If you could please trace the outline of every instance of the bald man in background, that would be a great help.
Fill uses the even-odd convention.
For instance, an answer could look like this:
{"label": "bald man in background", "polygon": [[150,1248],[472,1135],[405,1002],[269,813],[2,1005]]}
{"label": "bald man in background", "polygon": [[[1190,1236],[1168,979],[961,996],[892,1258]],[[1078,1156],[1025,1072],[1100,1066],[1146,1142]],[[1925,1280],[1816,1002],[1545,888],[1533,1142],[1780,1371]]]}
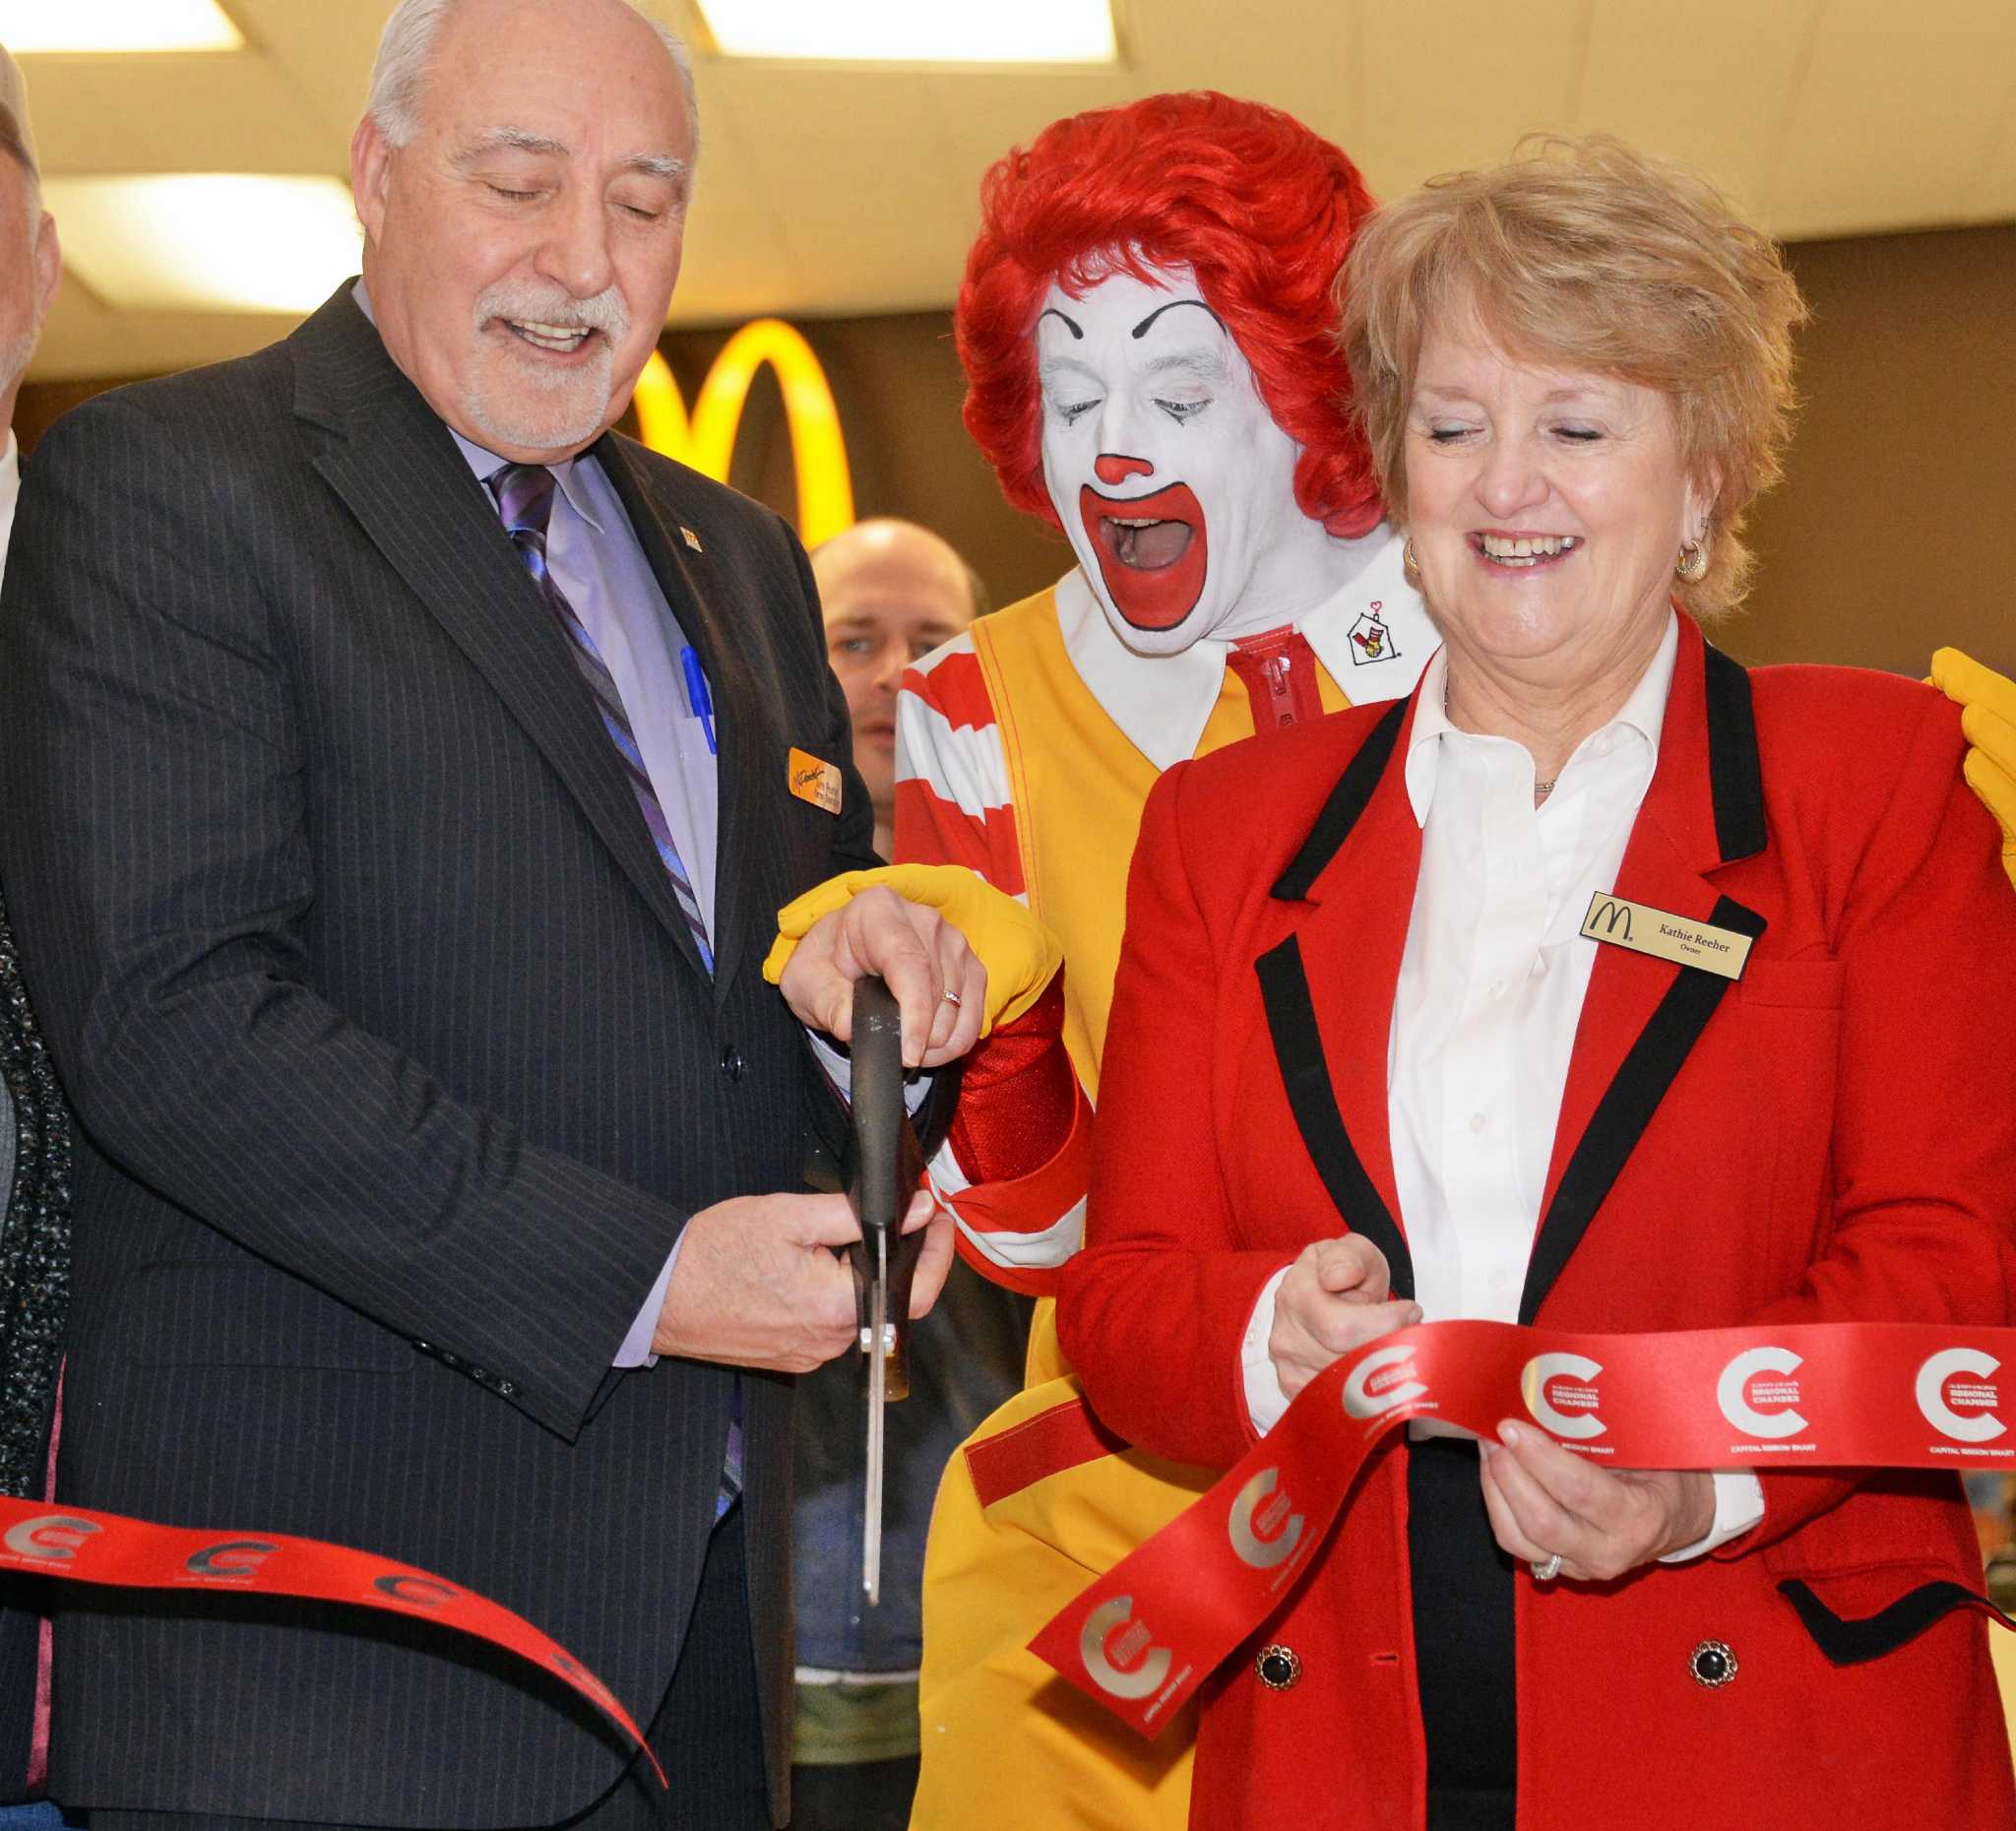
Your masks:
{"label": "bald man in background", "polygon": [[[904,1831],[918,1773],[921,1559],[926,1529],[943,1465],[966,1433],[1019,1388],[1029,1321],[1028,1302],[956,1263],[935,1311],[914,1325],[911,1357],[913,1395],[886,1416],[887,1470],[881,1601],[868,1608],[861,1580],[864,1361],[849,1356],[800,1380],[794,1445],[793,1581],[797,1650],[790,1831]],[[852,725],[854,762],[874,804],[876,851],[890,856],[894,785],[894,710],[898,682],[912,662],[962,632],[986,606],[983,587],[963,558],[942,537],[912,522],[876,518],[823,542],[810,557],[821,600],[830,663],[844,689]]]}
{"label": "bald man in background", "polygon": [[821,544],[810,557],[822,604],[830,663],[844,689],[852,725],[855,763],[867,787],[875,811],[875,848],[884,858],[892,856],[896,694],[905,668],[956,635],[991,607],[978,575],[945,539],[919,525],[891,517],[863,521]]}

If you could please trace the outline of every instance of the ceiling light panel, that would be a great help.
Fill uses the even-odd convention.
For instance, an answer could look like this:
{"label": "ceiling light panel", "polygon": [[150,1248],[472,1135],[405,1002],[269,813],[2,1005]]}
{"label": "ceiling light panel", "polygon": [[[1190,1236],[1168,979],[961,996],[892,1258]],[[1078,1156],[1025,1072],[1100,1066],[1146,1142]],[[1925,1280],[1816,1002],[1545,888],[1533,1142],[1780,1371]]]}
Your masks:
{"label": "ceiling light panel", "polygon": [[214,0],[0,0],[0,41],[16,54],[228,51],[244,48],[244,38]]}
{"label": "ceiling light panel", "polygon": [[998,65],[1112,62],[1118,54],[1109,0],[1015,0],[1014,5],[946,4],[946,0],[854,0],[843,7],[830,0],[695,0],[718,50],[724,56],[798,60]]}
{"label": "ceiling light panel", "polygon": [[343,278],[357,271],[361,238],[348,186],[332,177],[236,174],[186,174],[122,177],[46,177],[43,186],[45,204],[60,222],[65,264],[108,305],[125,310],[302,314],[320,304]]}

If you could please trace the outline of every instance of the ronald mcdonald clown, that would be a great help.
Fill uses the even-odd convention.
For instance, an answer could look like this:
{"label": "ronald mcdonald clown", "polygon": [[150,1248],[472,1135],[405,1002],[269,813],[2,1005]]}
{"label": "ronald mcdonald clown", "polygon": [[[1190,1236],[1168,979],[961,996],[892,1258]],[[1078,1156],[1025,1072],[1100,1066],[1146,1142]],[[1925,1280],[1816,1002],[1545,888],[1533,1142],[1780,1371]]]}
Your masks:
{"label": "ronald mcdonald clown", "polygon": [[[1095,1100],[1132,851],[1144,800],[1163,768],[1267,728],[1411,691],[1436,643],[1373,486],[1332,336],[1335,278],[1371,198],[1344,154],[1279,111],[1214,95],[1181,95],[1059,121],[990,171],[955,324],[971,386],[965,416],[1015,504],[1062,528],[1078,563],[1054,588],[986,619],[909,675],[898,709],[897,858],[966,865],[1030,905],[1064,943],[1063,1037],[1086,1099]],[[1145,1745],[1052,1676],[1023,1642],[1089,1580],[1192,1501],[1211,1478],[1138,1454],[1102,1435],[1063,1365],[1046,1301],[1031,1344],[1030,1388],[986,1422],[947,1471],[927,1546],[922,1774],[914,1826],[1183,1825],[1189,1806],[1189,1727]],[[961,1128],[932,1176],[960,1221],[960,1248],[979,1270],[1040,1296],[1082,1236],[1085,1127],[1065,1150],[1055,1098],[1043,1127],[1022,1126],[1018,1160],[981,1116],[1009,1084],[988,1077],[962,1102]]]}
{"label": "ronald mcdonald clown", "polygon": [[[1068,973],[976,1055],[951,1141],[932,1166],[933,1186],[960,1221],[960,1249],[979,1271],[1040,1297],[1082,1237],[1089,1125],[1120,942],[1128,865],[1147,793],[1163,769],[1266,728],[1411,692],[1438,640],[1401,565],[1402,539],[1384,521],[1333,341],[1334,284],[1370,197],[1345,155],[1279,111],[1211,94],[1165,95],[1057,122],[989,171],[955,323],[970,387],[965,418],[1015,504],[1063,530],[1078,565],[1052,588],[985,619],[910,672],[898,708],[897,860],[966,866],[1027,905],[1061,940]],[[1212,1476],[1136,1453],[1099,1425],[1062,1361],[1047,1301],[1032,1336],[1029,1388],[980,1426],[946,1472],[926,1549],[921,1780],[913,1826],[947,1831],[1016,1826],[1179,1827],[1189,1816],[1189,1721],[1148,1745],[1057,1679],[1024,1643],[1092,1579],[1196,1499]],[[1933,677],[1968,708],[1969,779],[2002,821],[2016,864],[2016,687],[1951,651],[1940,651]],[[1059,1025],[1080,1089],[1066,1086],[1052,1042]]]}

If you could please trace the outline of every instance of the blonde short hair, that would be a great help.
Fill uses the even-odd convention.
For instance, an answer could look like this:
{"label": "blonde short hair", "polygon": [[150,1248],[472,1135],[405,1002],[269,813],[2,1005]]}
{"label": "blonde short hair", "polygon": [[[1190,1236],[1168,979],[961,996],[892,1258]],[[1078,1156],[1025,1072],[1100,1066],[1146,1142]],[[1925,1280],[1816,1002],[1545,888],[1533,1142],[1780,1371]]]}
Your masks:
{"label": "blonde short hair", "polygon": [[1417,366],[1426,327],[1439,312],[1474,309],[1490,336],[1517,358],[1624,380],[1662,393],[1672,406],[1687,471],[1704,485],[1719,476],[1709,522],[1709,569],[1699,582],[1674,581],[1687,609],[1709,619],[1739,601],[1753,562],[1739,536],[1753,498],[1779,478],[1794,407],[1792,331],[1809,315],[1773,240],[1743,221],[1724,196],[1699,176],[1607,137],[1529,139],[1504,165],[1434,177],[1419,191],[1382,209],[1359,230],[1340,282],[1343,343],[1360,414],[1389,510],[1404,525],[1406,514],[1405,443]]}

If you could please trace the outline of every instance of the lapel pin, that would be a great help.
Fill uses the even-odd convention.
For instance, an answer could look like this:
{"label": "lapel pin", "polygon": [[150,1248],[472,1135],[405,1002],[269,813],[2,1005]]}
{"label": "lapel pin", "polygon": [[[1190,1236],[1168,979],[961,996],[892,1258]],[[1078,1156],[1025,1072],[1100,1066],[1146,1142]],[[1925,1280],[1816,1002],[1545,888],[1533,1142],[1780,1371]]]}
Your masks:
{"label": "lapel pin", "polygon": [[1349,631],[1354,665],[1361,665],[1386,660],[1401,659],[1389,627],[1381,620],[1382,600],[1372,600],[1367,610],[1359,615]]}
{"label": "lapel pin", "polygon": [[686,546],[694,552],[704,552],[704,547],[702,541],[694,531],[690,528],[682,525],[680,531]]}
{"label": "lapel pin", "polygon": [[841,769],[793,746],[788,752],[788,786],[791,795],[837,815],[842,805],[842,776]]}

